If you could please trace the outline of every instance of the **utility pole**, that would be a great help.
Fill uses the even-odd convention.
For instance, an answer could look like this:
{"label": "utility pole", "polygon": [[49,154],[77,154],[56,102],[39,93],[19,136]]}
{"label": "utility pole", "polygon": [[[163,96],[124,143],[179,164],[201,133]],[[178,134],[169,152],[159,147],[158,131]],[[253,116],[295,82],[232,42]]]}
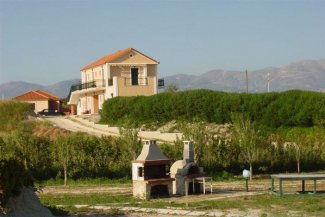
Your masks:
{"label": "utility pole", "polygon": [[267,78],[267,84],[268,94],[270,91],[270,74],[268,71]]}
{"label": "utility pole", "polygon": [[248,72],[246,68],[246,93],[248,93]]}

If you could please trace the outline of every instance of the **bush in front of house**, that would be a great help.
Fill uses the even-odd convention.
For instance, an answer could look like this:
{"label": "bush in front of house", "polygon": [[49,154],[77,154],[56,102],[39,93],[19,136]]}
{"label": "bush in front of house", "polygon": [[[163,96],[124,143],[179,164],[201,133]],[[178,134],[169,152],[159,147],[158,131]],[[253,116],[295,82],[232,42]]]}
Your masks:
{"label": "bush in front of house", "polygon": [[106,100],[103,105],[103,109],[101,115],[101,123],[116,124],[122,119],[127,117],[135,121],[140,124],[153,123],[163,123],[174,120],[182,120],[189,121],[198,120],[220,124],[231,123],[231,113],[246,113],[252,121],[256,121],[259,124],[269,127],[277,128],[283,126],[308,126],[321,125],[325,126],[325,93],[295,90],[277,93],[261,93],[257,94],[235,93],[230,93],[208,90],[190,90],[173,93],[167,92],[151,96],[121,97]]}

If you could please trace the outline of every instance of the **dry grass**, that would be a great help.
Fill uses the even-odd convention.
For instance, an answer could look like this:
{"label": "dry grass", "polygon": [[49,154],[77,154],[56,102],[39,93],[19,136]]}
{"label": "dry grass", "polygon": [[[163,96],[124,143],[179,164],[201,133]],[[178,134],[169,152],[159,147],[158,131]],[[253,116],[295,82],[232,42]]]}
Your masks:
{"label": "dry grass", "polygon": [[47,137],[51,139],[51,140],[55,139],[59,136],[66,136],[72,133],[64,129],[51,125],[46,122],[43,122],[37,121],[37,123],[34,129],[33,130],[33,134],[34,136],[43,137]]}

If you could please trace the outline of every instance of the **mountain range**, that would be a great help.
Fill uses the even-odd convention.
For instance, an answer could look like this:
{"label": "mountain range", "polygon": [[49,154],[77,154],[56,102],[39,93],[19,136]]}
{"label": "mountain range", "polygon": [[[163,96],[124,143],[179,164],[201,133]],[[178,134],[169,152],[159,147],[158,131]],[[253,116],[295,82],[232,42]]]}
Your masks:
{"label": "mountain range", "polygon": [[7,98],[11,98],[22,94],[28,91],[39,89],[47,91],[62,98],[64,98],[68,96],[70,89],[71,85],[75,84],[81,81],[79,80],[81,79],[71,79],[73,80],[68,80],[59,82],[51,85],[43,85],[25,82],[19,81],[5,83],[0,85],[0,97]]}
{"label": "mountain range", "polygon": [[[269,78],[269,87],[270,91],[283,91],[291,89],[298,89],[316,91],[325,92],[325,59],[321,59],[319,60],[305,60],[293,63],[280,67],[270,67],[254,71],[248,71],[248,86],[249,92],[268,92],[268,76]],[[246,75],[245,71],[233,71],[218,69],[216,70],[212,70],[200,75],[196,75],[180,74],[169,76],[165,78],[165,87],[171,84],[175,84],[180,90],[193,89],[208,89],[233,92],[242,92],[246,91]]]}
{"label": "mountain range", "polygon": [[[268,76],[269,78],[269,87],[270,91],[283,91],[291,89],[298,89],[325,92],[325,59],[321,59],[317,60],[305,60],[293,63],[280,67],[270,67],[259,70],[252,71],[248,71],[248,86],[249,92],[267,92]],[[216,69],[217,70],[212,70],[199,75],[178,74],[165,77],[165,86],[175,84],[180,90],[195,89],[208,89],[232,92],[242,92],[246,91],[246,75],[245,71],[234,71],[230,70]],[[69,94],[70,86],[79,82],[80,79],[65,80],[52,85],[43,85],[24,82],[9,82],[0,85],[0,97],[11,98],[31,90],[40,89],[50,92],[60,97],[64,98]]]}

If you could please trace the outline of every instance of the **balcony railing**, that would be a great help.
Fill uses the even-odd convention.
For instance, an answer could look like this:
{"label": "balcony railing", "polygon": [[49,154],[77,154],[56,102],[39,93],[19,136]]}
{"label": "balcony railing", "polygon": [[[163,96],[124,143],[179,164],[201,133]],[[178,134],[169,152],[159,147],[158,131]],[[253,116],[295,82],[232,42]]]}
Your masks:
{"label": "balcony railing", "polygon": [[68,96],[68,100],[70,97],[72,92],[74,91],[86,89],[100,87],[105,87],[105,80],[96,80],[94,81],[83,83],[73,85],[70,87],[70,91]]}
{"label": "balcony railing", "polygon": [[138,79],[126,78],[124,78],[124,82],[125,86],[144,86],[148,85],[148,79],[146,77],[144,78],[139,77]]}
{"label": "balcony railing", "polygon": [[158,88],[164,88],[164,79],[158,79]]}
{"label": "balcony railing", "polygon": [[92,88],[99,87],[105,87],[105,81],[103,80],[94,80],[96,81],[92,81],[90,82],[84,83],[73,85],[70,87],[74,90],[71,91],[80,90]]}

